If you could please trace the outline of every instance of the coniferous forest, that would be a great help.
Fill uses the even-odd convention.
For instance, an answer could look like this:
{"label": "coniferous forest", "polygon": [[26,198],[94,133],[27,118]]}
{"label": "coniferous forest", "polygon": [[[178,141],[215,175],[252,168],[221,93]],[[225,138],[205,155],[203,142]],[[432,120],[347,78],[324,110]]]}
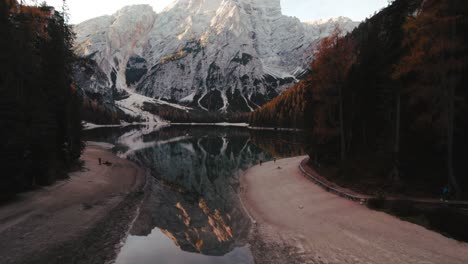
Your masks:
{"label": "coniferous forest", "polygon": [[263,264],[352,263],[404,264],[409,263],[468,263],[468,96],[468,0],[327,0],[212,0],[130,1],[126,7],[122,1],[74,1],[0,0],[0,264],[96,264],[207,263]]}
{"label": "coniferous forest", "polygon": [[322,173],[343,184],[353,186],[363,192],[401,193],[410,195],[427,194],[437,195],[443,186],[450,186],[453,197],[467,196],[468,190],[467,166],[468,132],[468,96],[467,81],[468,71],[467,44],[468,18],[468,2],[463,0],[396,0],[391,5],[364,22],[351,33],[345,36],[337,29],[334,34],[320,43],[308,76],[288,91],[251,115],[250,120],[252,125],[258,126],[306,128],[309,132],[309,151],[312,165]]}
{"label": "coniferous forest", "polygon": [[73,81],[72,70],[75,57],[72,50],[73,34],[62,13],[44,5],[37,7],[20,5],[16,0],[1,0],[0,5],[0,34],[3,38],[0,42],[0,109],[0,131],[2,140],[0,144],[0,162],[2,170],[0,178],[0,198],[7,198],[17,192],[26,190],[36,186],[49,184],[60,178],[64,177],[73,164],[79,159],[83,146],[81,139],[80,99]]}

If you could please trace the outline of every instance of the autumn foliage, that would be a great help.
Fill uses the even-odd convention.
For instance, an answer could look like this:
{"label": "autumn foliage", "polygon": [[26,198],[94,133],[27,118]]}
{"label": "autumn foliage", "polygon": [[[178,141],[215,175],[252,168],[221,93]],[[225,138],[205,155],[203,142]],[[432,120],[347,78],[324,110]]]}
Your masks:
{"label": "autumn foliage", "polygon": [[[395,67],[393,77],[402,84],[401,95],[408,99],[408,108],[412,114],[413,124],[413,131],[420,131],[420,133],[428,133],[434,143],[446,149],[443,159],[446,163],[447,173],[450,184],[456,194],[460,194],[461,190],[459,182],[455,174],[455,145],[460,141],[456,134],[467,122],[467,99],[462,97],[466,92],[466,77],[468,62],[468,51],[466,39],[468,2],[459,0],[445,0],[443,1],[425,1],[416,15],[408,18],[404,25],[405,37],[402,44],[406,51],[400,61]],[[464,150],[458,155],[465,157]]]}
{"label": "autumn foliage", "polygon": [[308,78],[300,82],[293,87],[271,101],[261,108],[250,114],[249,121],[252,126],[277,127],[284,127],[303,128],[309,126],[305,121],[304,117],[310,105],[308,101],[310,89]]}
{"label": "autumn foliage", "polygon": [[[278,98],[252,114],[251,125],[284,126],[299,126],[309,129],[308,143],[313,166],[333,168],[327,171],[339,182],[360,188],[362,192],[394,192],[437,196],[443,186],[450,184],[453,197],[467,193],[468,179],[464,176],[468,168],[466,163],[468,144],[468,113],[467,64],[468,0],[396,0],[389,6],[363,23],[351,33],[341,38],[339,30],[320,43],[308,76]],[[294,123],[290,121],[298,116],[302,121]]]}
{"label": "autumn foliage", "polygon": [[[351,67],[355,60],[353,40],[340,38],[342,34],[341,30],[337,27],[332,35],[324,39],[320,42],[315,55],[315,59],[311,66],[313,70],[307,77],[264,106],[260,109],[251,114],[250,123],[257,126],[286,127],[307,128],[313,125],[304,119],[307,114],[311,105],[315,105],[318,112],[319,110],[319,105],[325,109],[328,103],[333,100],[327,100],[339,95],[339,87],[342,87]],[[313,116],[317,118],[327,118],[320,116]],[[323,122],[315,122],[319,125]],[[326,131],[327,128],[320,128]]]}

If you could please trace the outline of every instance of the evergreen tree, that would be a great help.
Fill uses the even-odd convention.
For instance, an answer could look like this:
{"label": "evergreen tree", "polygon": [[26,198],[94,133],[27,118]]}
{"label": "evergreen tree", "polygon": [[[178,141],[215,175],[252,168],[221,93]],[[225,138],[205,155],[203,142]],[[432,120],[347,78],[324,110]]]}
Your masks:
{"label": "evergreen tree", "polygon": [[[417,113],[415,117],[416,125],[422,131],[431,132],[438,138],[438,142],[446,146],[447,175],[451,185],[458,195],[462,192],[454,171],[453,157],[454,153],[455,117],[458,106],[457,99],[458,90],[462,87],[462,78],[468,64],[467,48],[464,40],[465,30],[462,26],[468,12],[467,5],[464,1],[452,0],[442,0],[440,1],[425,1],[423,7],[415,17],[409,17],[404,26],[405,36],[403,44],[408,50],[407,54],[403,57],[396,67],[394,75],[394,79],[401,79],[407,87],[407,93],[413,111]],[[464,100],[458,100],[462,105]]]}
{"label": "evergreen tree", "polygon": [[0,32],[5,39],[0,44],[0,112],[1,135],[4,140],[0,144],[0,158],[3,171],[1,178],[1,198],[6,198],[19,191],[25,190],[39,184],[48,184],[65,176],[68,169],[80,156],[83,146],[81,140],[81,122],[79,114],[81,103],[73,83],[72,68],[75,59],[72,50],[73,35],[70,27],[64,22],[63,15],[44,5],[40,7],[21,5],[14,1],[0,1]]}

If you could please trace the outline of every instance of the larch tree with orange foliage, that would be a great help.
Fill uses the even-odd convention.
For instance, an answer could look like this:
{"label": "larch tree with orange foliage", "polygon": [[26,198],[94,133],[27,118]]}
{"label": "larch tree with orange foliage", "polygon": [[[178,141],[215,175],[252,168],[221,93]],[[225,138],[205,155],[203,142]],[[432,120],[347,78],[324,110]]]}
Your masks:
{"label": "larch tree with orange foliage", "polygon": [[314,134],[324,136],[330,132],[328,121],[333,115],[332,114],[336,100],[334,98],[337,93],[338,97],[338,114],[339,118],[338,123],[340,139],[340,157],[343,161],[346,156],[346,147],[344,117],[344,94],[345,84],[352,66],[356,62],[355,43],[350,37],[341,37],[342,32],[337,26],[332,35],[322,40],[318,46],[314,61],[311,66],[313,74],[312,78],[313,82],[312,89],[313,89],[314,103],[319,104],[315,107],[314,120]]}
{"label": "larch tree with orange foliage", "polygon": [[454,148],[455,114],[457,105],[457,88],[461,87],[461,79],[468,63],[467,49],[463,39],[466,32],[462,32],[459,26],[466,22],[467,3],[463,0],[426,0],[418,14],[408,17],[404,27],[405,37],[403,45],[407,49],[407,53],[396,66],[393,76],[395,80],[400,80],[406,88],[404,94],[408,96],[410,104],[414,106],[424,106],[425,111],[418,114],[416,125],[436,132],[446,147],[447,172],[450,185],[453,187],[457,196],[461,193],[457,178],[454,172],[453,156]]}

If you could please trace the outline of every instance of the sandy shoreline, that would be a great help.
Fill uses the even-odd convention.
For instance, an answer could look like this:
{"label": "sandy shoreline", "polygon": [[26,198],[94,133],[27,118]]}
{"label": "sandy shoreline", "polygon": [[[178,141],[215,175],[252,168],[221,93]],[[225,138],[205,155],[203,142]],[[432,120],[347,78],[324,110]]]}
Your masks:
{"label": "sandy shoreline", "polygon": [[249,169],[241,178],[241,198],[247,210],[257,223],[251,233],[252,250],[257,264],[266,263],[377,263],[381,264],[408,263],[433,263],[456,264],[468,263],[468,244],[453,240],[417,225],[402,221],[384,213],[370,210],[363,206],[325,191],[304,177],[299,170],[298,165],[306,157],[296,157],[267,163]]}
{"label": "sandy shoreline", "polygon": [[[125,235],[130,223],[133,219],[139,203],[143,198],[143,190],[146,180],[146,172],[130,161],[118,158],[102,145],[89,142],[82,156],[84,167],[81,171],[72,173],[69,179],[59,182],[52,186],[28,193],[21,194],[16,201],[0,206],[0,263],[4,264],[17,263],[104,263],[115,257],[117,245]],[[99,156],[104,161],[112,162],[112,166],[98,165]]]}

